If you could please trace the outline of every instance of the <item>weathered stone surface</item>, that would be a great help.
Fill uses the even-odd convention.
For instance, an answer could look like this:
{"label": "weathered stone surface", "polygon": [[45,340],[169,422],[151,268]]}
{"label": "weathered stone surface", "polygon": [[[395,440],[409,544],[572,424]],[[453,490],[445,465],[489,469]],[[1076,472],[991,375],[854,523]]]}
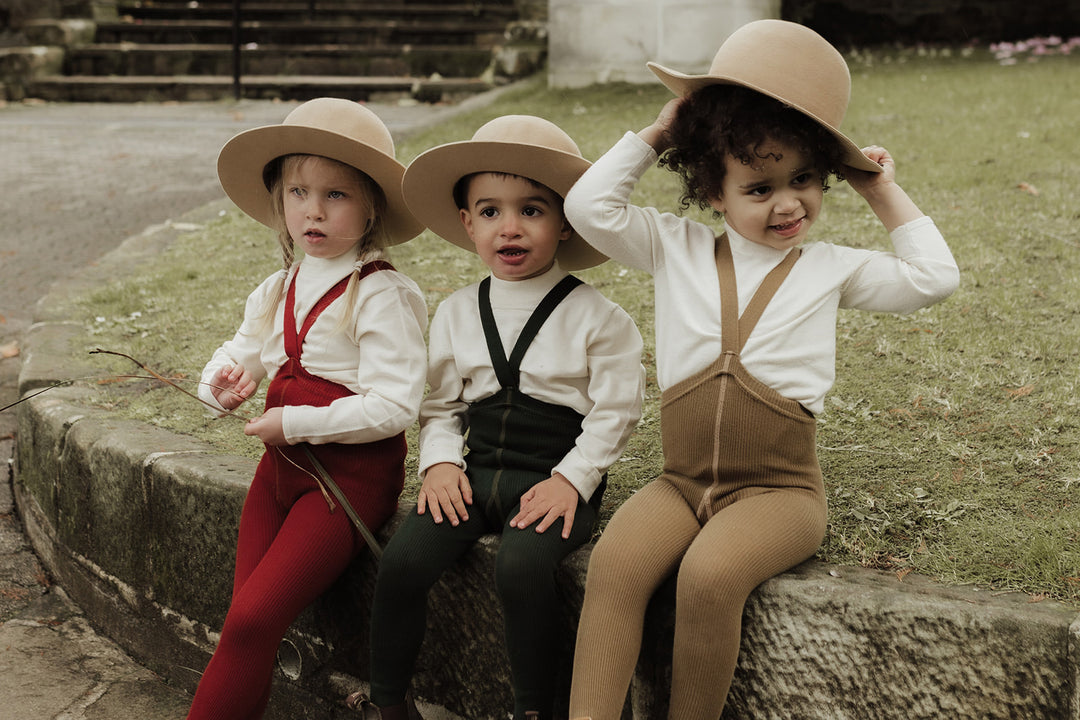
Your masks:
{"label": "weathered stone surface", "polygon": [[33,45],[68,47],[72,45],[90,43],[94,41],[97,24],[92,20],[80,18],[50,19],[29,20],[21,30]]}
{"label": "weathered stone surface", "polygon": [[54,74],[60,72],[63,63],[64,55],[62,48],[37,45],[26,47],[6,47],[0,48],[0,78],[6,82],[20,85],[24,80],[39,74]]}
{"label": "weathered stone surface", "polygon": [[[933,718],[1076,718],[1070,695],[1076,667],[1068,658],[1070,623],[1076,619],[1075,610],[1054,602],[1031,603],[1027,595],[998,595],[970,588],[943,588],[911,575],[902,582],[892,575],[853,568],[831,568],[813,561],[764,583],[751,597],[745,613],[740,661],[723,718],[787,718],[795,716],[809,720],[837,720]],[[636,688],[638,718],[666,718],[674,587],[669,583],[653,602]]]}

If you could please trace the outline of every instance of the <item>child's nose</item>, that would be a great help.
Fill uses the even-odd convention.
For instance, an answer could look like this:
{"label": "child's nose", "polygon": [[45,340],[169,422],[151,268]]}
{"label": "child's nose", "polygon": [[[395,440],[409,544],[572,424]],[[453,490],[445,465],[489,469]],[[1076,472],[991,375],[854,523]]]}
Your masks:
{"label": "child's nose", "polygon": [[793,192],[780,192],[776,199],[775,210],[777,213],[784,214],[796,211],[801,206],[801,201],[797,193]]}
{"label": "child's nose", "polygon": [[310,199],[307,205],[307,214],[310,219],[322,219],[324,216],[324,210],[323,203],[317,199]]}
{"label": "child's nose", "polygon": [[521,227],[518,217],[512,214],[504,214],[500,230],[503,236],[512,237],[516,237],[521,234]]}

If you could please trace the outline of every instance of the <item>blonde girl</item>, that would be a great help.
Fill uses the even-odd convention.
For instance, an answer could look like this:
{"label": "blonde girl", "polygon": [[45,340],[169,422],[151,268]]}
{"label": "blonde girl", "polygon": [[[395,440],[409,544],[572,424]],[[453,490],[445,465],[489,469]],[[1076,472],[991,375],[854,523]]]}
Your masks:
{"label": "blonde girl", "polygon": [[248,297],[244,320],[234,337],[215,352],[202,373],[201,397],[225,413],[249,399],[263,379],[270,379],[264,413],[246,423],[244,433],[257,437],[266,445],[241,513],[232,598],[219,643],[197,689],[188,719],[257,720],[267,705],[276,650],[287,628],[304,608],[326,589],[365,546],[362,538],[328,492],[309,457],[317,458],[369,529],[378,529],[395,511],[404,480],[405,429],[415,421],[424,386],[426,305],[417,285],[386,262],[385,247],[411,239],[423,229],[404,205],[400,190],[404,167],[395,160],[392,138],[382,121],[365,107],[346,100],[322,98],[299,105],[281,124],[243,132],[224,145],[217,168],[225,192],[246,214],[278,231],[284,268],[267,279]]}

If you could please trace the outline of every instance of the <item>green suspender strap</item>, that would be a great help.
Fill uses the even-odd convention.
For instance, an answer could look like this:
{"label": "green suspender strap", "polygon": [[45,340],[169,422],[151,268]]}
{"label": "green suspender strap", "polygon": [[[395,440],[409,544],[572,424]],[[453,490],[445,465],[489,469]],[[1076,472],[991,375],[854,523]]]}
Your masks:
{"label": "green suspender strap", "polygon": [[527,349],[543,324],[562,300],[575,288],[582,284],[581,280],[571,275],[567,275],[547,293],[538,305],[522,330],[508,360],[501,342],[490,303],[490,276],[481,281],[478,292],[479,310],[492,363],[498,379],[504,388],[516,388],[519,380],[520,363]]}

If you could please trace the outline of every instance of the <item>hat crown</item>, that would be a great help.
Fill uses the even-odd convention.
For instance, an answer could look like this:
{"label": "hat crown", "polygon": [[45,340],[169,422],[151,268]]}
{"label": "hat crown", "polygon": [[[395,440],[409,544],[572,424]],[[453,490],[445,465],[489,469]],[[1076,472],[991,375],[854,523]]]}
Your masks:
{"label": "hat crown", "polygon": [[583,157],[577,145],[569,135],[555,124],[545,119],[527,115],[506,115],[492,120],[479,128],[472,138],[472,142],[500,142],[534,146],[571,154],[579,157]]}
{"label": "hat crown", "polygon": [[407,207],[401,193],[401,180],[405,167],[396,160],[390,131],[378,116],[368,108],[347,99],[325,97],[307,101],[294,108],[280,124],[249,129],[236,135],[225,144],[218,156],[218,177],[225,192],[241,210],[260,222],[276,229],[278,220],[277,201],[272,195],[266,169],[274,159],[290,155],[313,155],[328,158],[356,168],[371,178],[386,196],[387,204],[383,225],[390,245],[404,242],[421,233],[422,228]]}
{"label": "hat crown", "polygon": [[281,125],[303,127],[335,134],[363,143],[392,158],[396,155],[393,140],[388,129],[379,117],[369,109],[358,103],[346,99],[325,97],[311,100],[300,105],[288,114]]}
{"label": "hat crown", "polygon": [[818,33],[802,25],[782,20],[760,20],[744,25],[730,35],[717,51],[710,69],[710,75],[729,78],[767,93],[787,104],[800,108],[838,129],[845,116],[850,97],[850,73],[842,55]]}

